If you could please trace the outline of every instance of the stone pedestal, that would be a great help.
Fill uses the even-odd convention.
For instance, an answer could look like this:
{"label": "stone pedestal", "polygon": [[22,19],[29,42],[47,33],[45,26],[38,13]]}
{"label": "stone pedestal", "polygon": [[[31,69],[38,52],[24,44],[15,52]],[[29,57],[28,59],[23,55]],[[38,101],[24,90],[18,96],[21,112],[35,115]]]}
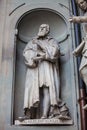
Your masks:
{"label": "stone pedestal", "polygon": [[29,120],[22,120],[24,121],[15,120],[15,125],[22,125],[26,126],[33,125],[72,125],[73,124],[73,120],[67,120],[53,119],[31,119]]}

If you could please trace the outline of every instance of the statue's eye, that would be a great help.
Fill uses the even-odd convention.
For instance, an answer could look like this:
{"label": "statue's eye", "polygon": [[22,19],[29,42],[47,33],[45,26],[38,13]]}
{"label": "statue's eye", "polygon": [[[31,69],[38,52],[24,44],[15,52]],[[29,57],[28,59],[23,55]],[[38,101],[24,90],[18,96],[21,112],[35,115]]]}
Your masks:
{"label": "statue's eye", "polygon": [[80,5],[84,4],[84,2],[83,0],[80,4],[82,4]]}

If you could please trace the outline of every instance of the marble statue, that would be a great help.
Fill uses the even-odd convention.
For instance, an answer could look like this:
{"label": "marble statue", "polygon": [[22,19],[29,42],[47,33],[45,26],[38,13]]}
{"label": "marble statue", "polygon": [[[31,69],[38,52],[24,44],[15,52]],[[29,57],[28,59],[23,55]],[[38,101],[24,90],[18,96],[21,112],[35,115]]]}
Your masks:
{"label": "marble statue", "polygon": [[[80,69],[79,67],[80,74],[87,88],[87,1],[85,0],[76,0],[76,1],[78,5],[84,13],[84,15],[82,16],[74,16],[69,19],[70,22],[79,23],[83,23],[83,28],[86,36],[84,37],[81,43],[73,52],[74,55],[77,56],[82,55],[81,64],[80,65]],[[87,110],[87,103],[83,108],[83,109]]]}
{"label": "marble statue", "polygon": [[30,41],[28,43],[25,48],[23,52],[23,55],[25,60],[25,64],[27,67],[26,77],[25,86],[24,106],[24,112],[25,116],[18,119],[22,120],[27,119],[42,119],[57,118],[63,120],[67,120],[71,119],[69,115],[69,110],[65,103],[63,103],[60,99],[59,94],[60,96],[60,84],[59,65],[59,59],[61,55],[59,45],[57,41],[49,35],[50,30],[49,25],[45,24],[42,24],[39,29],[37,36]]}

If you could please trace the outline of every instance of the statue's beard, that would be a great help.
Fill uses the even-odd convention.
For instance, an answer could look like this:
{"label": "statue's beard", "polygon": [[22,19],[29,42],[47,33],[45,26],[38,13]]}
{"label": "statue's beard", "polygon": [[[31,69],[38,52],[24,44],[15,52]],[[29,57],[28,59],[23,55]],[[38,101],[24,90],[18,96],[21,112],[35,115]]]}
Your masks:
{"label": "statue's beard", "polygon": [[37,37],[44,37],[48,35],[49,33],[49,31],[45,32],[47,31],[39,31],[37,35],[39,36]]}
{"label": "statue's beard", "polygon": [[84,11],[87,11],[87,2],[86,5],[84,5],[83,7],[79,7]]}
{"label": "statue's beard", "polygon": [[45,32],[38,32],[38,36],[41,37],[43,37],[47,35]]}

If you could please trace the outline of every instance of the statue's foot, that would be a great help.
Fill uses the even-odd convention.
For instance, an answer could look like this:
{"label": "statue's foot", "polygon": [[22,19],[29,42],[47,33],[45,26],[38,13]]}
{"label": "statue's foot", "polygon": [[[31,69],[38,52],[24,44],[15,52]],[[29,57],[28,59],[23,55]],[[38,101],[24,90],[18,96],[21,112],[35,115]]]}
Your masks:
{"label": "statue's foot", "polygon": [[48,116],[44,115],[40,118],[43,119],[47,119],[47,117]]}
{"label": "statue's foot", "polygon": [[22,117],[18,117],[18,120],[22,122],[23,121],[31,118],[28,116],[24,116]]}
{"label": "statue's foot", "polygon": [[54,116],[54,114],[51,114],[49,117],[49,119],[53,118]]}
{"label": "statue's foot", "polygon": [[82,108],[85,110],[87,110],[87,104]]}
{"label": "statue's foot", "polygon": [[70,120],[71,118],[72,117],[68,116],[59,115],[58,119],[63,120]]}

